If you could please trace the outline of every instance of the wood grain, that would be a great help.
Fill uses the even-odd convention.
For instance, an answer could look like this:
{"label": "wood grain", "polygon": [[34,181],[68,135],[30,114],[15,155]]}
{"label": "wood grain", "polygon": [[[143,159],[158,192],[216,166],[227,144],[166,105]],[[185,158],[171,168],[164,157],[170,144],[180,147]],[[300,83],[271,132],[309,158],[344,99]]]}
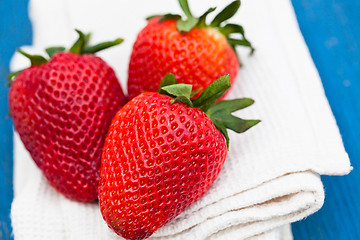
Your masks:
{"label": "wood grain", "polygon": [[31,27],[27,12],[28,0],[13,0],[9,1],[5,0],[0,0],[0,84],[0,239],[8,240],[13,238],[11,235],[10,208],[13,196],[12,180],[13,178],[13,153],[12,126],[11,119],[8,115],[7,95],[8,91],[6,76],[9,71],[9,62],[16,48],[22,45],[31,43],[32,35]]}
{"label": "wood grain", "polygon": [[328,240],[349,239],[360,239],[360,169],[360,89],[360,0],[349,0],[345,1],[339,0],[292,0],[293,5],[297,16],[299,25],[321,78],[329,102],[342,135],[345,147],[349,155],[354,169],[347,177],[322,177],[326,195],[324,207],[317,213],[300,222],[293,224],[292,228],[295,240],[306,239],[324,239]]}

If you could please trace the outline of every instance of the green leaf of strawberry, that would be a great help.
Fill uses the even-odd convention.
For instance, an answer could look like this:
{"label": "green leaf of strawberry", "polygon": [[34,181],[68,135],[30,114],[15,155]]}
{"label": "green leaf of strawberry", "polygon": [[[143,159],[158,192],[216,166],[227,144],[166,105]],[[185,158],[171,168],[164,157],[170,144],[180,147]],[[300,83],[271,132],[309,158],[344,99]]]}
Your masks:
{"label": "green leaf of strawberry", "polygon": [[215,101],[218,100],[231,85],[229,75],[222,76],[207,87],[198,98],[193,101],[190,99],[192,91],[192,86],[188,84],[176,84],[178,83],[169,84],[169,78],[174,79],[175,75],[168,74],[163,80],[161,85],[166,85],[159,90],[163,92],[162,93],[175,98],[170,102],[181,102],[190,107],[195,107],[200,109],[206,113],[208,117],[212,120],[215,126],[224,134],[227,143],[227,147],[229,147],[229,137],[226,129],[230,129],[238,133],[244,132],[253,126],[260,122],[260,120],[246,120],[233,116],[232,113],[252,105],[254,101],[248,98],[229,100],[224,100],[214,104]]}
{"label": "green leaf of strawberry", "polygon": [[185,33],[186,33],[192,30],[198,23],[198,19],[194,18],[191,17],[186,20],[178,20],[177,23],[177,28],[180,32]]}
{"label": "green leaf of strawberry", "polygon": [[26,53],[20,49],[16,50],[31,61],[31,66],[38,66],[44,63],[46,63],[49,61],[42,56],[38,55],[33,55]]}
{"label": "green leaf of strawberry", "polygon": [[[81,30],[75,29],[79,36],[76,42],[70,47],[69,52],[81,55],[84,54],[94,54],[100,51],[117,45],[123,42],[123,39],[119,38],[112,41],[103,42],[92,46],[88,46],[91,34],[84,34]],[[48,63],[48,59],[40,55],[33,55],[26,53],[20,49],[16,50],[29,59],[31,63],[31,66],[39,66],[44,63]],[[55,47],[50,47],[45,49],[46,53],[49,55],[50,59],[57,53],[64,52],[66,51],[66,48],[61,46],[57,46]],[[9,87],[11,84],[13,78],[23,70],[19,71],[11,72],[7,77],[9,81]]]}
{"label": "green leaf of strawberry", "polygon": [[238,10],[240,6],[240,0],[235,0],[237,1],[234,1],[223,9],[213,20],[210,24],[211,27],[218,27],[225,21],[233,17]]}
{"label": "green leaf of strawberry", "polygon": [[169,94],[177,97],[179,96],[183,96],[189,99],[190,99],[191,94],[192,90],[192,86],[188,84],[177,84],[173,85],[169,85],[161,88]]}
{"label": "green leaf of strawberry", "polygon": [[65,51],[65,47],[59,46],[55,47],[50,47],[45,49],[46,53],[48,54],[51,59],[56,53],[63,52]]}

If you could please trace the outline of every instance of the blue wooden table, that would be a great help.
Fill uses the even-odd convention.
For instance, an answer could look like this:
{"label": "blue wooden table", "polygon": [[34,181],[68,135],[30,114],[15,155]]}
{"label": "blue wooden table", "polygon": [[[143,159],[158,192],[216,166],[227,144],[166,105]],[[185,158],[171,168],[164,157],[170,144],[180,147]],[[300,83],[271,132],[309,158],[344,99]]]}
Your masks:
{"label": "blue wooden table", "polygon": [[[326,196],[324,207],[317,213],[300,222],[293,224],[293,232],[295,239],[324,239],[328,240],[355,239],[360,239],[360,169],[360,141],[356,138],[360,136],[360,0],[292,0],[301,30],[323,82],[324,88],[344,140],[345,147],[350,157],[354,170],[351,174],[345,177],[321,177],[324,183]],[[13,155],[12,150],[12,129],[11,120],[8,116],[7,99],[7,91],[5,76],[9,71],[8,66],[10,58],[17,47],[27,44],[31,44],[32,32],[27,13],[28,0],[0,0],[0,239],[11,239],[10,205],[13,197],[12,184]]]}
{"label": "blue wooden table", "polygon": [[9,68],[9,61],[16,48],[22,45],[31,44],[32,34],[31,26],[27,14],[27,8],[28,0],[0,0],[0,240],[4,240],[11,239],[10,208],[13,196],[12,184],[13,172],[13,153],[12,126],[11,119],[8,115],[7,98],[8,89],[5,76],[8,74]]}
{"label": "blue wooden table", "polygon": [[325,203],[321,210],[303,221],[293,224],[293,233],[296,239],[327,239],[341,240],[360,239],[360,143],[359,139],[360,135],[360,0],[293,0],[300,28],[311,53],[312,57],[321,77],[326,94],[343,138],[345,147],[350,157],[354,170],[346,177],[322,177],[326,194]]}

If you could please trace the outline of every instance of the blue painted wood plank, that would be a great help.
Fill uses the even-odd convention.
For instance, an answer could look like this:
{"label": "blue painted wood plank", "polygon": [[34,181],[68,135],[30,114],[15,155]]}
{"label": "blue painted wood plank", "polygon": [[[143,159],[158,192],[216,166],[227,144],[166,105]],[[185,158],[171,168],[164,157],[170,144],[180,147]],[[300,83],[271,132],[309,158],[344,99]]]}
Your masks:
{"label": "blue painted wood plank", "polygon": [[9,71],[9,61],[16,48],[22,45],[31,43],[32,35],[31,27],[27,12],[28,0],[0,0],[0,239],[12,239],[11,232],[10,208],[13,197],[13,187],[12,183],[13,175],[13,151],[12,128],[11,118],[8,115],[8,107],[7,102],[8,90],[6,76]]}
{"label": "blue painted wood plank", "polygon": [[326,94],[343,138],[345,147],[350,157],[354,170],[346,177],[322,177],[326,195],[324,207],[317,213],[300,222],[293,224],[293,232],[295,240],[302,239],[324,239],[328,240],[349,239],[360,239],[360,143],[359,139],[360,135],[360,26],[360,0],[292,0],[300,27],[313,59],[321,77]]}

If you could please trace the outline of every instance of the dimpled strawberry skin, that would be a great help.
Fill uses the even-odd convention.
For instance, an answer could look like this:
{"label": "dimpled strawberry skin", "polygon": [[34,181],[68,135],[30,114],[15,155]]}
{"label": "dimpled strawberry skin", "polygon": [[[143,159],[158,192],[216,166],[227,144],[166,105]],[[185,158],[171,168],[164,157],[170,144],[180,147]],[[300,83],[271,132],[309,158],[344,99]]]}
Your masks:
{"label": "dimpled strawberry skin", "polygon": [[[208,85],[221,76],[228,74],[231,76],[231,85],[236,78],[239,67],[239,62],[235,52],[232,47],[228,44],[226,37],[215,29],[209,27],[205,28],[195,28],[186,34],[182,34],[176,29],[176,20],[167,20],[159,23],[158,17],[149,20],[147,25],[138,35],[134,45],[129,65],[128,88],[129,100],[141,93],[148,91],[152,92],[156,91],[162,78],[169,72],[174,74],[179,83],[183,83],[192,84],[194,89],[204,90]],[[195,95],[195,97],[199,96],[201,92]]]}
{"label": "dimpled strawberry skin", "polygon": [[182,103],[170,103],[170,97],[156,93],[143,93],[126,104],[115,116],[110,127],[104,146],[100,173],[99,196],[99,203],[104,220],[117,234],[129,239],[143,239],[148,237],[156,230],[170,221],[202,196],[209,188],[218,175],[226,158],[227,150],[225,138],[206,115],[200,109],[188,107]]}
{"label": "dimpled strawberry skin", "polygon": [[28,151],[37,165],[43,172],[49,183],[68,198],[80,201],[92,201],[96,199],[102,148],[112,118],[125,102],[124,95],[113,70],[101,59],[93,55],[79,55],[71,53],[58,53],[47,63],[24,70],[15,78],[9,93],[9,106],[15,127]]}

